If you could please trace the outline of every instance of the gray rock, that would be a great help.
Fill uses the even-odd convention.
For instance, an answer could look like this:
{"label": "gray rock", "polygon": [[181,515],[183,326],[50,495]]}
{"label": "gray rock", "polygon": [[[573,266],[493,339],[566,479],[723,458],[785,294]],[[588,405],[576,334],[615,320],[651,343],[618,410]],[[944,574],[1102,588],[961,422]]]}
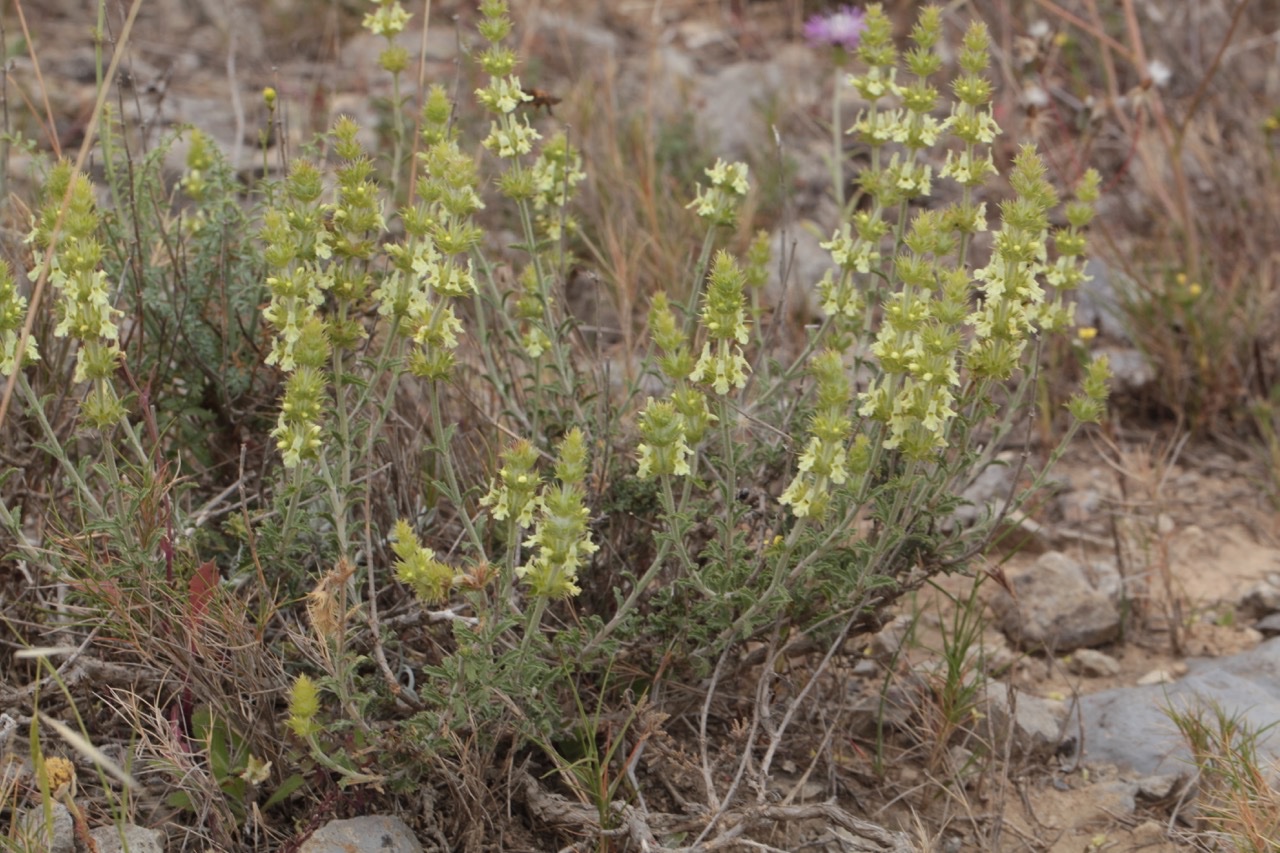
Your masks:
{"label": "gray rock", "polygon": [[1091,560],[1084,566],[1085,576],[1091,586],[1105,596],[1114,604],[1118,606],[1123,598],[1130,597],[1126,594],[1125,585],[1125,580],[1121,575],[1115,561],[1110,559]]}
{"label": "gray rock", "polygon": [[1128,332],[1128,325],[1122,305],[1122,299],[1113,280],[1112,271],[1105,263],[1095,258],[1087,260],[1085,271],[1092,279],[1081,284],[1077,292],[1076,319],[1078,325],[1094,327],[1110,338],[1122,340],[1126,344],[1132,345],[1132,339]]}
{"label": "gray rock", "polygon": [[1001,453],[994,462],[981,471],[973,481],[963,490],[961,497],[965,503],[955,509],[953,516],[963,527],[973,524],[986,512],[996,510],[1008,500],[1016,485],[1014,481],[1016,473],[1013,463],[1017,454]]}
{"label": "gray rock", "polygon": [[1163,801],[1180,793],[1183,789],[1188,779],[1188,774],[1182,773],[1168,773],[1142,777],[1136,780],[1139,796],[1144,800],[1151,802]]}
{"label": "gray rock", "polygon": [[[822,316],[816,286],[828,270],[835,268],[829,251],[821,247],[820,243],[829,239],[829,235],[820,237],[812,226],[803,224],[784,230],[775,230],[770,237],[772,260],[763,296],[767,305],[776,307],[781,316],[798,318],[807,323]],[[779,262],[785,250],[787,257],[788,282],[785,287],[779,275]]]}
{"label": "gray rock", "polygon": [[1259,620],[1254,627],[1264,636],[1269,637],[1280,635],[1280,612],[1274,612]]}
{"label": "gray rock", "polygon": [[[1238,718],[1256,731],[1274,723],[1280,716],[1280,638],[1269,640],[1249,651],[1231,657],[1190,661],[1188,675],[1176,683],[1121,688],[1084,696],[1079,702],[1085,730],[1085,759],[1115,764],[1144,775],[1189,773],[1192,769],[1191,755],[1165,709],[1170,707],[1183,711],[1201,709],[1209,722],[1216,719],[1215,705],[1228,718]],[[1269,729],[1259,736],[1257,746],[1258,761],[1265,767],[1280,759],[1280,731]]]}
{"label": "gray rock", "polygon": [[1070,657],[1066,664],[1070,670],[1079,674],[1091,677],[1114,676],[1120,672],[1120,665],[1115,659],[1108,655],[1092,649],[1077,649]]}
{"label": "gray rock", "polygon": [[1139,787],[1137,783],[1121,779],[1114,779],[1097,784],[1091,790],[1091,808],[1115,816],[1131,814],[1136,810]]}
{"label": "gray rock", "polygon": [[132,824],[125,824],[120,827],[108,826],[98,827],[90,832],[90,836],[96,844],[99,853],[164,853],[165,836],[161,831],[143,828]]}
{"label": "gray rock", "polygon": [[1149,387],[1156,380],[1156,374],[1148,359],[1141,351],[1131,348],[1102,346],[1095,350],[1095,355],[1107,355],[1112,373],[1112,393],[1117,395],[1138,393]]}
{"label": "gray rock", "polygon": [[345,820],[331,821],[312,835],[300,848],[300,853],[422,853],[423,848],[407,825],[400,818],[385,816],[367,816]]}
{"label": "gray rock", "polygon": [[812,73],[812,53],[802,45],[783,45],[766,61],[744,61],[730,64],[696,80],[694,87],[694,116],[699,137],[714,154],[730,161],[745,159],[763,144],[771,147],[772,133],[765,120],[765,115],[781,98],[789,108],[797,109],[819,100],[817,76]]}
{"label": "gray rock", "polygon": [[998,754],[1002,753],[1006,741],[1011,738],[1012,754],[1026,758],[1042,758],[1050,756],[1056,751],[1061,741],[1067,711],[1063,703],[1038,697],[1028,693],[1015,691],[1012,700],[1007,685],[997,682],[989,682],[986,686],[982,709],[986,716],[985,735],[990,741],[991,748]]}
{"label": "gray rock", "polygon": [[20,846],[14,849],[46,850],[50,853],[73,853],[75,848],[73,820],[66,807],[59,803],[53,803],[52,808],[52,824],[47,826],[43,808],[38,806],[23,811],[17,821],[17,835],[19,840],[26,843],[26,847]]}
{"label": "gray rock", "polygon": [[1280,611],[1280,585],[1273,584],[1270,580],[1261,580],[1248,587],[1239,599],[1238,609],[1245,618],[1257,618],[1276,611]]}
{"label": "gray rock", "polygon": [[1059,552],[1051,552],[1041,556],[1029,567],[1005,570],[1017,598],[1000,589],[990,602],[999,626],[1013,642],[1025,648],[1062,652],[1105,644],[1119,638],[1121,624],[1119,611],[1108,596],[1091,585],[1081,564]]}
{"label": "gray rock", "polygon": [[913,621],[912,617],[904,614],[900,614],[894,618],[872,637],[869,646],[871,656],[876,660],[882,663],[887,663],[894,659],[900,653],[902,644],[910,631]]}

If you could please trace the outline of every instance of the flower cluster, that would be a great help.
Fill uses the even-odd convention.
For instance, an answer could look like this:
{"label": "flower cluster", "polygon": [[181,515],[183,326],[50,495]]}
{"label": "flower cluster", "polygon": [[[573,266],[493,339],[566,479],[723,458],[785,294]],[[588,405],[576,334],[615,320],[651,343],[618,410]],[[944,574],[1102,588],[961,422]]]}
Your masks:
{"label": "flower cluster", "polygon": [[490,131],[482,145],[502,158],[509,159],[531,152],[540,135],[528,122],[527,116],[515,116],[515,110],[520,104],[533,100],[533,96],[525,92],[518,77],[513,74],[517,61],[516,54],[502,43],[512,30],[505,0],[485,0],[480,7],[482,18],[477,29],[490,44],[479,58],[480,65],[490,76],[489,86],[476,90],[477,100],[497,117],[491,123]]}
{"label": "flower cluster", "polygon": [[320,202],[322,179],[318,168],[306,161],[296,159],[285,182],[283,207],[266,210],[263,221],[264,257],[270,271],[265,281],[271,298],[262,315],[277,331],[265,363],[275,364],[289,374],[276,428],[272,432],[287,467],[295,467],[301,460],[314,458],[320,449],[322,415],[327,406],[327,375],[325,370],[330,354],[329,328],[317,310],[334,283],[323,262],[331,256],[330,233],[326,230]]}
{"label": "flower cluster", "polygon": [[538,493],[541,481],[535,469],[538,455],[536,450],[528,440],[521,440],[502,453],[502,465],[488,492],[480,501],[481,506],[491,507],[491,513],[496,520],[509,520],[520,528],[529,528],[533,523],[533,515],[538,506]]}
{"label": "flower cluster", "polygon": [[797,517],[810,516],[821,521],[829,506],[831,485],[844,485],[848,479],[846,441],[852,428],[849,411],[853,393],[839,351],[826,350],[812,360],[811,369],[816,381],[816,406],[809,425],[809,439],[799,461],[795,477],[780,497],[778,502],[790,506]]}
{"label": "flower cluster", "polygon": [[434,552],[420,543],[408,522],[399,519],[395,526],[392,548],[397,557],[394,567],[397,578],[411,588],[418,597],[428,604],[439,604],[446,601],[455,581],[455,575],[452,569],[435,558]]}
{"label": "flower cluster", "polygon": [[[0,258],[0,376],[8,376],[17,369],[17,349],[26,312],[27,299],[19,293],[10,266]],[[24,366],[38,361],[38,353],[34,339],[29,338],[24,348],[22,361]]]}
{"label": "flower cluster", "polygon": [[828,241],[819,245],[830,251],[838,271],[828,270],[816,285],[822,311],[829,317],[837,321],[839,329],[850,326],[852,321],[860,322],[866,305],[858,284],[860,274],[866,282],[874,270],[879,270],[881,258],[880,242],[889,230],[879,211],[858,211],[853,218],[853,230],[846,224]]}
{"label": "flower cluster", "polygon": [[950,210],[948,217],[952,229],[965,236],[987,231],[985,204],[972,200],[973,192],[997,172],[990,147],[1000,130],[994,119],[992,102],[992,87],[985,74],[989,59],[989,38],[986,28],[979,23],[973,23],[966,32],[958,58],[962,74],[951,84],[955,100],[944,126],[961,144],[960,150],[949,149],[939,177],[955,180],[962,188],[962,197]]}
{"label": "flower cluster", "polygon": [[528,562],[516,570],[533,595],[545,599],[568,598],[581,592],[577,582],[579,568],[599,548],[591,539],[587,526],[589,511],[585,504],[583,487],[586,471],[586,453],[582,431],[574,427],[559,444],[555,469],[557,484],[544,487],[536,501],[537,516],[532,534],[525,540],[524,546],[535,549]]}
{"label": "flower cluster", "polygon": [[217,151],[212,139],[205,133],[197,129],[191,129],[189,137],[189,146],[186,158],[186,170],[179,184],[190,199],[198,203],[204,201],[209,191],[208,174],[217,162]]}
{"label": "flower cluster", "polygon": [[714,225],[732,226],[736,222],[740,200],[746,196],[749,189],[747,164],[739,162],[730,164],[718,158],[716,164],[704,171],[711,183],[709,187],[698,185],[695,199],[686,206],[695,210],[698,216],[707,220]]}
{"label": "flower cluster", "polygon": [[520,289],[516,299],[515,312],[516,318],[520,323],[521,347],[530,358],[539,359],[552,345],[552,341],[545,329],[545,318],[549,313],[551,296],[540,284],[537,266],[532,263],[523,269],[519,279]]}
{"label": "flower cluster", "polygon": [[664,401],[648,400],[639,420],[639,430],[643,440],[638,448],[639,464],[637,475],[643,480],[654,474],[684,476],[691,474],[689,462],[697,446],[716,417],[709,411],[705,395],[690,383],[695,364],[685,336],[678,326],[665,292],[659,292],[653,297],[649,314],[650,333],[661,351],[658,364],[663,373],[674,385],[670,399]]}
{"label": "flower cluster", "polygon": [[264,215],[262,233],[265,243],[264,258],[270,271],[265,279],[271,301],[262,313],[277,333],[265,361],[287,372],[296,368],[295,347],[302,335],[302,328],[318,316],[317,310],[324,300],[324,292],[332,286],[332,281],[322,263],[331,257],[330,235],[326,229],[319,199],[323,189],[322,176],[313,163],[295,159],[285,183],[283,206],[267,210]]}
{"label": "flower cluster", "polygon": [[398,0],[374,0],[378,6],[376,10],[365,15],[362,22],[362,26],[371,33],[391,39],[403,31],[411,17]]}
{"label": "flower cluster", "polygon": [[585,179],[580,155],[569,143],[567,137],[562,131],[552,136],[541,149],[531,171],[536,190],[533,202],[537,213],[539,230],[549,241],[560,241],[564,227],[571,232],[576,230],[576,223],[564,212],[578,184]]}
{"label": "flower cluster", "polygon": [[64,162],[55,166],[46,186],[48,198],[28,239],[40,252],[53,248],[47,279],[58,294],[56,337],[72,337],[80,343],[74,376],[75,382],[88,381],[93,385],[82,406],[82,414],[90,425],[102,428],[118,423],[124,416],[124,407],[111,382],[121,357],[117,319],[123,312],[113,307],[105,272],[99,268],[104,248],[96,237],[99,221],[92,185],[85,176],[74,171],[70,164]]}
{"label": "flower cluster", "polygon": [[749,339],[743,290],[745,282],[745,276],[731,255],[722,251],[715,256],[701,315],[702,325],[707,334],[701,354],[689,377],[691,381],[710,383],[717,394],[726,395],[731,387],[741,389],[746,383],[749,366],[740,349]]}
{"label": "flower cluster", "polygon": [[477,289],[470,253],[484,234],[474,222],[474,214],[484,206],[477,191],[479,179],[475,160],[460,151],[450,121],[452,107],[442,86],[432,86],[422,112],[422,137],[426,148],[419,156],[418,204],[401,212],[405,241],[385,247],[394,268],[374,293],[380,315],[392,317],[399,332],[412,338],[416,346],[410,354],[409,367],[412,374],[436,380],[450,376],[462,326],[453,308],[453,300],[473,295]]}
{"label": "flower cluster", "polygon": [[655,475],[664,476],[688,476],[691,472],[689,461],[692,454],[683,426],[683,420],[670,400],[659,401],[649,398],[639,420],[639,431],[643,441],[638,447],[638,459],[637,476],[643,480]]}
{"label": "flower cluster", "polygon": [[1043,270],[1047,254],[1048,212],[1057,202],[1057,195],[1044,176],[1044,166],[1032,147],[1026,145],[1016,158],[1010,180],[1017,196],[1001,205],[1002,226],[993,236],[993,252],[989,264],[973,273],[982,296],[978,310],[968,317],[974,329],[974,336],[965,364],[978,378],[1005,380],[1020,366],[1022,353],[1042,316],[1045,293],[1038,279]]}
{"label": "flower cluster", "polygon": [[319,690],[314,681],[308,676],[304,674],[298,676],[290,692],[287,726],[298,736],[305,739],[316,733],[320,728],[315,719],[319,712]]}

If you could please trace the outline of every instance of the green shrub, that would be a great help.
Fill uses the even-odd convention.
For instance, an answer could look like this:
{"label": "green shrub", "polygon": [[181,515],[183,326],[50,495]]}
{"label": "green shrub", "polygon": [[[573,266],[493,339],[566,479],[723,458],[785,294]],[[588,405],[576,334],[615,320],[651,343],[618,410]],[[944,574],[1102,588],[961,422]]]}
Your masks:
{"label": "green shrub", "polygon": [[[951,521],[964,488],[1027,423],[1040,341],[1071,327],[1070,293],[1079,283],[1098,176],[1086,173],[1055,227],[1048,216],[1060,204],[1033,149],[1018,152],[994,232],[980,190],[996,182],[986,28],[974,23],[964,37],[949,117],[939,119],[940,12],[926,9],[901,57],[880,9],[869,9],[852,84],[868,104],[849,131],[871,154],[846,220],[828,242],[835,270],[815,286],[824,316],[795,360],[772,351],[746,288],[765,279],[766,242],[740,260],[718,246],[751,191],[747,165],[716,161],[689,205],[706,225],[689,280],[649,296],[648,353],[630,367],[631,385],[611,385],[561,294],[582,231],[571,210],[583,162],[564,134],[544,139],[529,120],[503,1],[482,2],[479,102],[491,121],[480,158],[461,138],[454,105],[440,85],[423,92],[414,141],[398,83],[406,59],[392,43],[405,18],[392,0],[365,20],[389,40],[382,64],[397,77],[388,161],[360,148],[356,123],[343,117],[318,144],[320,157],[292,161],[282,179],[254,186],[247,202],[209,141],[196,133],[181,190],[192,206],[175,222],[154,165],[110,171],[114,209],[100,213],[88,181],[64,162],[51,171],[33,235],[36,267],[57,294],[58,338],[74,342],[80,432],[94,441],[76,445],[40,414],[45,403],[13,358],[26,305],[11,283],[0,281],[0,339],[25,410],[60,469],[62,537],[16,548],[23,559],[48,548],[49,578],[72,582],[85,606],[106,614],[104,638],[133,637],[132,653],[207,686],[197,697],[164,699],[184,712],[211,768],[209,793],[229,797],[232,822],[244,821],[252,797],[276,806],[299,782],[411,789],[442,771],[462,779],[454,795],[481,799],[487,758],[540,748],[604,819],[618,788],[618,740],[594,740],[593,719],[644,695],[664,677],[724,679],[769,659],[756,676],[766,688],[785,649],[801,646],[824,652],[794,703],[802,703],[845,638],[877,625],[895,599],[980,554],[998,520],[992,512],[967,529]],[[239,463],[235,511],[199,511],[216,483],[184,484],[166,460],[235,458],[195,437],[228,411],[267,444],[252,401],[277,374],[283,390],[255,489]],[[216,707],[217,644],[198,657],[214,631],[227,648],[253,649],[227,677],[246,699],[234,712]],[[1096,360],[1070,408],[1078,423],[1100,419],[1106,394],[1106,361]],[[501,248],[485,225],[499,205],[519,236]],[[22,508],[5,497],[0,519],[22,544]],[[930,207],[934,179],[955,184],[955,201]],[[118,324],[134,321],[145,343],[126,347]],[[935,177],[925,154],[945,147],[945,164]],[[211,517],[226,515],[218,535],[196,533]],[[216,553],[224,581],[209,581],[209,554]],[[706,797],[731,802],[739,781]],[[764,773],[787,722],[773,730]],[[170,802],[190,808],[197,798],[183,791]],[[662,392],[640,400],[639,380]],[[1020,506],[1041,479],[1005,504]]]}

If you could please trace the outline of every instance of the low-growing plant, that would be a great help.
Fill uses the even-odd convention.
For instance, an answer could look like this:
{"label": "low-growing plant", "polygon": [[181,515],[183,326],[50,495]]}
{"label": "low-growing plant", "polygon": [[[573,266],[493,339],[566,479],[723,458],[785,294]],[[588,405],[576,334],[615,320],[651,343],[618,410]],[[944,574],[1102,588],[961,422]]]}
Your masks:
{"label": "low-growing plant", "polygon": [[1275,724],[1255,726],[1241,713],[1232,713],[1211,701],[1207,706],[1166,707],[1165,712],[1173,722],[1190,750],[1192,760],[1198,772],[1196,782],[1196,805],[1198,814],[1208,830],[1205,837],[1221,842],[1242,853],[1272,853],[1280,836],[1280,795],[1276,788],[1275,767],[1268,768],[1259,752],[1260,743],[1269,737]]}
{"label": "low-growing plant", "polygon": [[[0,518],[20,558],[40,561],[86,613],[103,613],[102,653],[116,645],[166,673],[161,715],[172,727],[168,749],[199,756],[233,823],[296,792],[354,788],[410,793],[435,779],[471,813],[505,780],[469,760],[546,761],[597,813],[587,830],[605,839],[613,800],[643,751],[626,747],[638,705],[609,673],[631,672],[652,704],[674,683],[700,682],[694,794],[709,806],[694,846],[716,833],[751,790],[763,805],[773,762],[790,750],[789,730],[821,695],[846,640],[879,625],[891,603],[941,573],[964,571],[1000,521],[993,511],[968,528],[952,520],[964,489],[1010,440],[1027,440],[1040,341],[1068,331],[1099,179],[1089,171],[1063,206],[1032,147],[1018,151],[993,231],[985,199],[998,178],[986,28],[974,22],[961,42],[950,104],[942,98],[941,10],[924,9],[903,54],[877,5],[860,22],[851,84],[866,104],[847,133],[870,153],[846,219],[826,243],[833,267],[814,287],[823,313],[797,358],[781,356],[747,289],[765,280],[767,240],[739,259],[721,246],[751,188],[746,165],[716,161],[688,204],[705,230],[687,237],[689,277],[647,297],[650,350],[617,388],[564,303],[579,228],[571,203],[587,172],[568,136],[540,131],[508,41],[512,26],[503,0],[480,3],[477,101],[489,120],[479,157],[461,137],[461,109],[438,84],[412,97],[398,88],[408,58],[395,40],[410,19],[397,0],[381,0],[364,25],[388,40],[380,64],[398,80],[389,107],[390,158],[363,149],[354,120],[339,117],[312,159],[296,158],[241,205],[207,140],[199,138],[181,186],[197,207],[183,225],[170,224],[153,181],[114,177],[115,207],[104,220],[88,179],[66,162],[52,167],[33,229],[34,275],[56,293],[56,340],[35,342],[22,326],[28,307],[11,278],[0,279],[0,365],[18,391],[22,419],[57,469],[58,537],[29,542],[20,500],[0,501]],[[280,376],[279,411],[251,490],[243,460],[219,536],[198,533],[222,498],[197,493],[167,463],[189,451],[179,420],[157,421],[155,393],[120,376],[168,375],[167,387],[209,379],[213,359],[235,366],[210,393],[229,408],[270,371]],[[170,290],[201,305],[193,314],[141,314],[190,331],[195,354],[179,366],[161,349],[127,348],[116,274],[145,302]],[[62,340],[75,371],[63,387],[77,389],[77,445],[50,420],[30,377]],[[1094,359],[1070,408],[1074,428],[1103,415],[1108,364]],[[939,699],[948,732],[971,707],[968,672],[947,675]],[[740,684],[752,685],[745,719],[720,717],[712,697]],[[961,668],[974,627],[955,624],[952,653]],[[123,189],[146,228],[121,228]],[[502,247],[487,226],[496,214],[516,235]],[[1042,470],[1003,509],[1019,507],[1043,481]],[[242,313],[263,286],[262,326]],[[244,226],[262,241],[252,251],[227,233]],[[580,754],[561,752],[566,727],[578,729]],[[169,265],[137,262],[170,242]],[[234,825],[210,829],[222,844],[236,844]],[[190,792],[176,792],[172,805],[195,806]]]}

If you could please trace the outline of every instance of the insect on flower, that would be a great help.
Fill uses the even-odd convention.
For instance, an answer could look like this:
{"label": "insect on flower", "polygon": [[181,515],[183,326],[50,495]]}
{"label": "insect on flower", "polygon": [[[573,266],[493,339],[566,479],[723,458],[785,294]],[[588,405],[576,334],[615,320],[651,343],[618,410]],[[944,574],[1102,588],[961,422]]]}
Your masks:
{"label": "insect on flower", "polygon": [[526,87],[522,91],[533,100],[525,102],[535,110],[542,107],[546,108],[548,115],[553,115],[552,109],[554,105],[561,103],[562,99],[540,88],[532,87]]}

